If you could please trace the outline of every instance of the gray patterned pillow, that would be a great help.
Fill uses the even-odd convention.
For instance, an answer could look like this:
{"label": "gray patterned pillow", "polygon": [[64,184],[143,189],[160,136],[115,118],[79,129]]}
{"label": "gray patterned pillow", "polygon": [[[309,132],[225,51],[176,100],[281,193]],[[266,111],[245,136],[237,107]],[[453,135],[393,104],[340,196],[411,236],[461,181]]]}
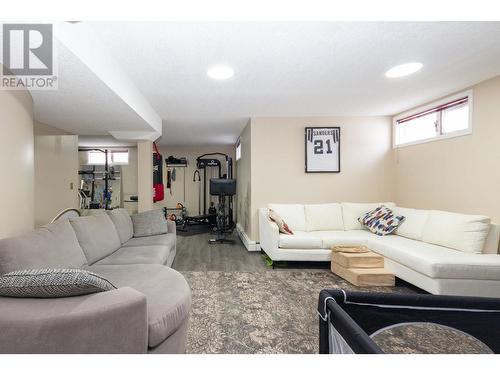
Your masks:
{"label": "gray patterned pillow", "polygon": [[133,223],[134,231],[134,237],[142,237],[151,236],[168,233],[168,224],[164,214],[163,209],[154,210],[148,211],[133,215],[131,217]]}
{"label": "gray patterned pillow", "polygon": [[32,269],[10,272],[0,277],[0,296],[15,297],[38,298],[66,297],[82,295],[111,290],[116,288],[113,284],[103,277],[92,272],[80,269]]}

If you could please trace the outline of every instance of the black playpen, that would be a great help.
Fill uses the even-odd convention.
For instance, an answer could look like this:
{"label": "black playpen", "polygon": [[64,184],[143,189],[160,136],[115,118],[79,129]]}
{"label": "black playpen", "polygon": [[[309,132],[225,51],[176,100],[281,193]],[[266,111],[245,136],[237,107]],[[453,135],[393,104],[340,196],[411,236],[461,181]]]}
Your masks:
{"label": "black playpen", "polygon": [[422,294],[400,294],[353,292],[336,289],[334,290],[321,290],[318,305],[319,320],[320,354],[345,354],[358,353],[362,354],[403,353],[500,353],[500,299],[492,298],[448,296],[441,296]]}

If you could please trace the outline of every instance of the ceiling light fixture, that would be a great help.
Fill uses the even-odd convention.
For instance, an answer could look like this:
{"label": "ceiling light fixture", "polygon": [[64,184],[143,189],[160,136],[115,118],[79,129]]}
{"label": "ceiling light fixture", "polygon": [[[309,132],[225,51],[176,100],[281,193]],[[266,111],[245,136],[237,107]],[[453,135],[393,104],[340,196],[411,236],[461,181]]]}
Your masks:
{"label": "ceiling light fixture", "polygon": [[412,63],[407,63],[395,66],[390,69],[386,71],[385,76],[389,78],[396,78],[410,75],[420,70],[423,66],[423,64],[418,62],[410,62]]}
{"label": "ceiling light fixture", "polygon": [[234,71],[231,67],[224,65],[216,65],[207,70],[207,75],[211,78],[217,80],[225,80],[230,78],[234,75]]}

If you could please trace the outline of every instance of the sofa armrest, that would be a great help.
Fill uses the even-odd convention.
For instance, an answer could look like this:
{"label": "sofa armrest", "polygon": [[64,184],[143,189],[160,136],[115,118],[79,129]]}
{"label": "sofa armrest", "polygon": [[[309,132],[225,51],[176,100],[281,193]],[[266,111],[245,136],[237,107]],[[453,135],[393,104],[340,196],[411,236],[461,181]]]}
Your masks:
{"label": "sofa armrest", "polygon": [[81,296],[62,298],[18,298],[0,297],[0,353],[146,353],[148,344],[148,327],[146,297],[141,293],[129,287],[123,287],[115,290]]}
{"label": "sofa armrest", "polygon": [[272,255],[274,251],[278,249],[279,243],[279,230],[277,224],[269,219],[268,210],[267,208],[260,208],[259,211],[259,230],[260,246],[272,259]]}
{"label": "sofa armrest", "polygon": [[167,223],[168,233],[171,233],[176,234],[176,222],[171,220],[167,220]]}

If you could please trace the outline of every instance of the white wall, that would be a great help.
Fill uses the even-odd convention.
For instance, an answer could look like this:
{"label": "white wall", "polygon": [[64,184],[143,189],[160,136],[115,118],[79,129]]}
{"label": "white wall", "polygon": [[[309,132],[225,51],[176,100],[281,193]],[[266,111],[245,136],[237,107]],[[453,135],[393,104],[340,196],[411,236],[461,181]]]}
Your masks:
{"label": "white wall", "polygon": [[40,135],[75,135],[66,131],[50,125],[43,123],[39,122],[35,120],[34,123],[34,127],[33,131],[35,136]]}
{"label": "white wall", "polygon": [[28,231],[34,228],[34,150],[33,127],[33,104],[31,96],[27,91],[10,91],[0,90],[0,204],[0,238],[17,235]]}
{"label": "white wall", "polygon": [[397,203],[404,206],[428,209],[439,209],[467,213],[489,215],[494,222],[500,223],[500,166],[500,76],[473,86],[473,134],[465,136],[399,148],[394,151],[395,156],[396,198]]}
{"label": "white wall", "polygon": [[78,156],[78,137],[71,135],[35,135],[35,226],[40,226],[49,223],[58,213],[67,208],[78,208],[78,183],[79,179],[78,174],[79,163]]}
{"label": "white wall", "polygon": [[[250,225],[247,234],[251,240],[258,241],[258,208],[265,207],[270,203],[317,203],[351,201],[358,202],[376,202],[393,200],[395,196],[394,165],[391,143],[391,119],[387,117],[295,117],[291,118],[251,118],[251,127],[250,208]],[[341,173],[305,173],[305,155],[304,134],[306,126],[341,126]],[[239,173],[240,180],[248,181],[248,177],[241,174],[249,172],[247,168]],[[241,136],[245,138],[245,131]]]}
{"label": "white wall", "polygon": [[138,212],[148,211],[153,209],[153,177],[152,154],[153,150],[151,141],[139,141],[137,149],[138,183]]}
{"label": "white wall", "polygon": [[252,161],[251,138],[251,124],[249,120],[240,137],[241,151],[241,158],[236,163],[238,172],[236,204],[238,214],[237,215],[236,221],[247,234],[251,232],[251,194],[252,188],[251,171]]}
{"label": "white wall", "polygon": [[127,198],[131,195],[137,195],[138,184],[137,169],[137,147],[127,147],[129,154],[129,164],[121,166],[122,176],[122,188],[124,197]]}

